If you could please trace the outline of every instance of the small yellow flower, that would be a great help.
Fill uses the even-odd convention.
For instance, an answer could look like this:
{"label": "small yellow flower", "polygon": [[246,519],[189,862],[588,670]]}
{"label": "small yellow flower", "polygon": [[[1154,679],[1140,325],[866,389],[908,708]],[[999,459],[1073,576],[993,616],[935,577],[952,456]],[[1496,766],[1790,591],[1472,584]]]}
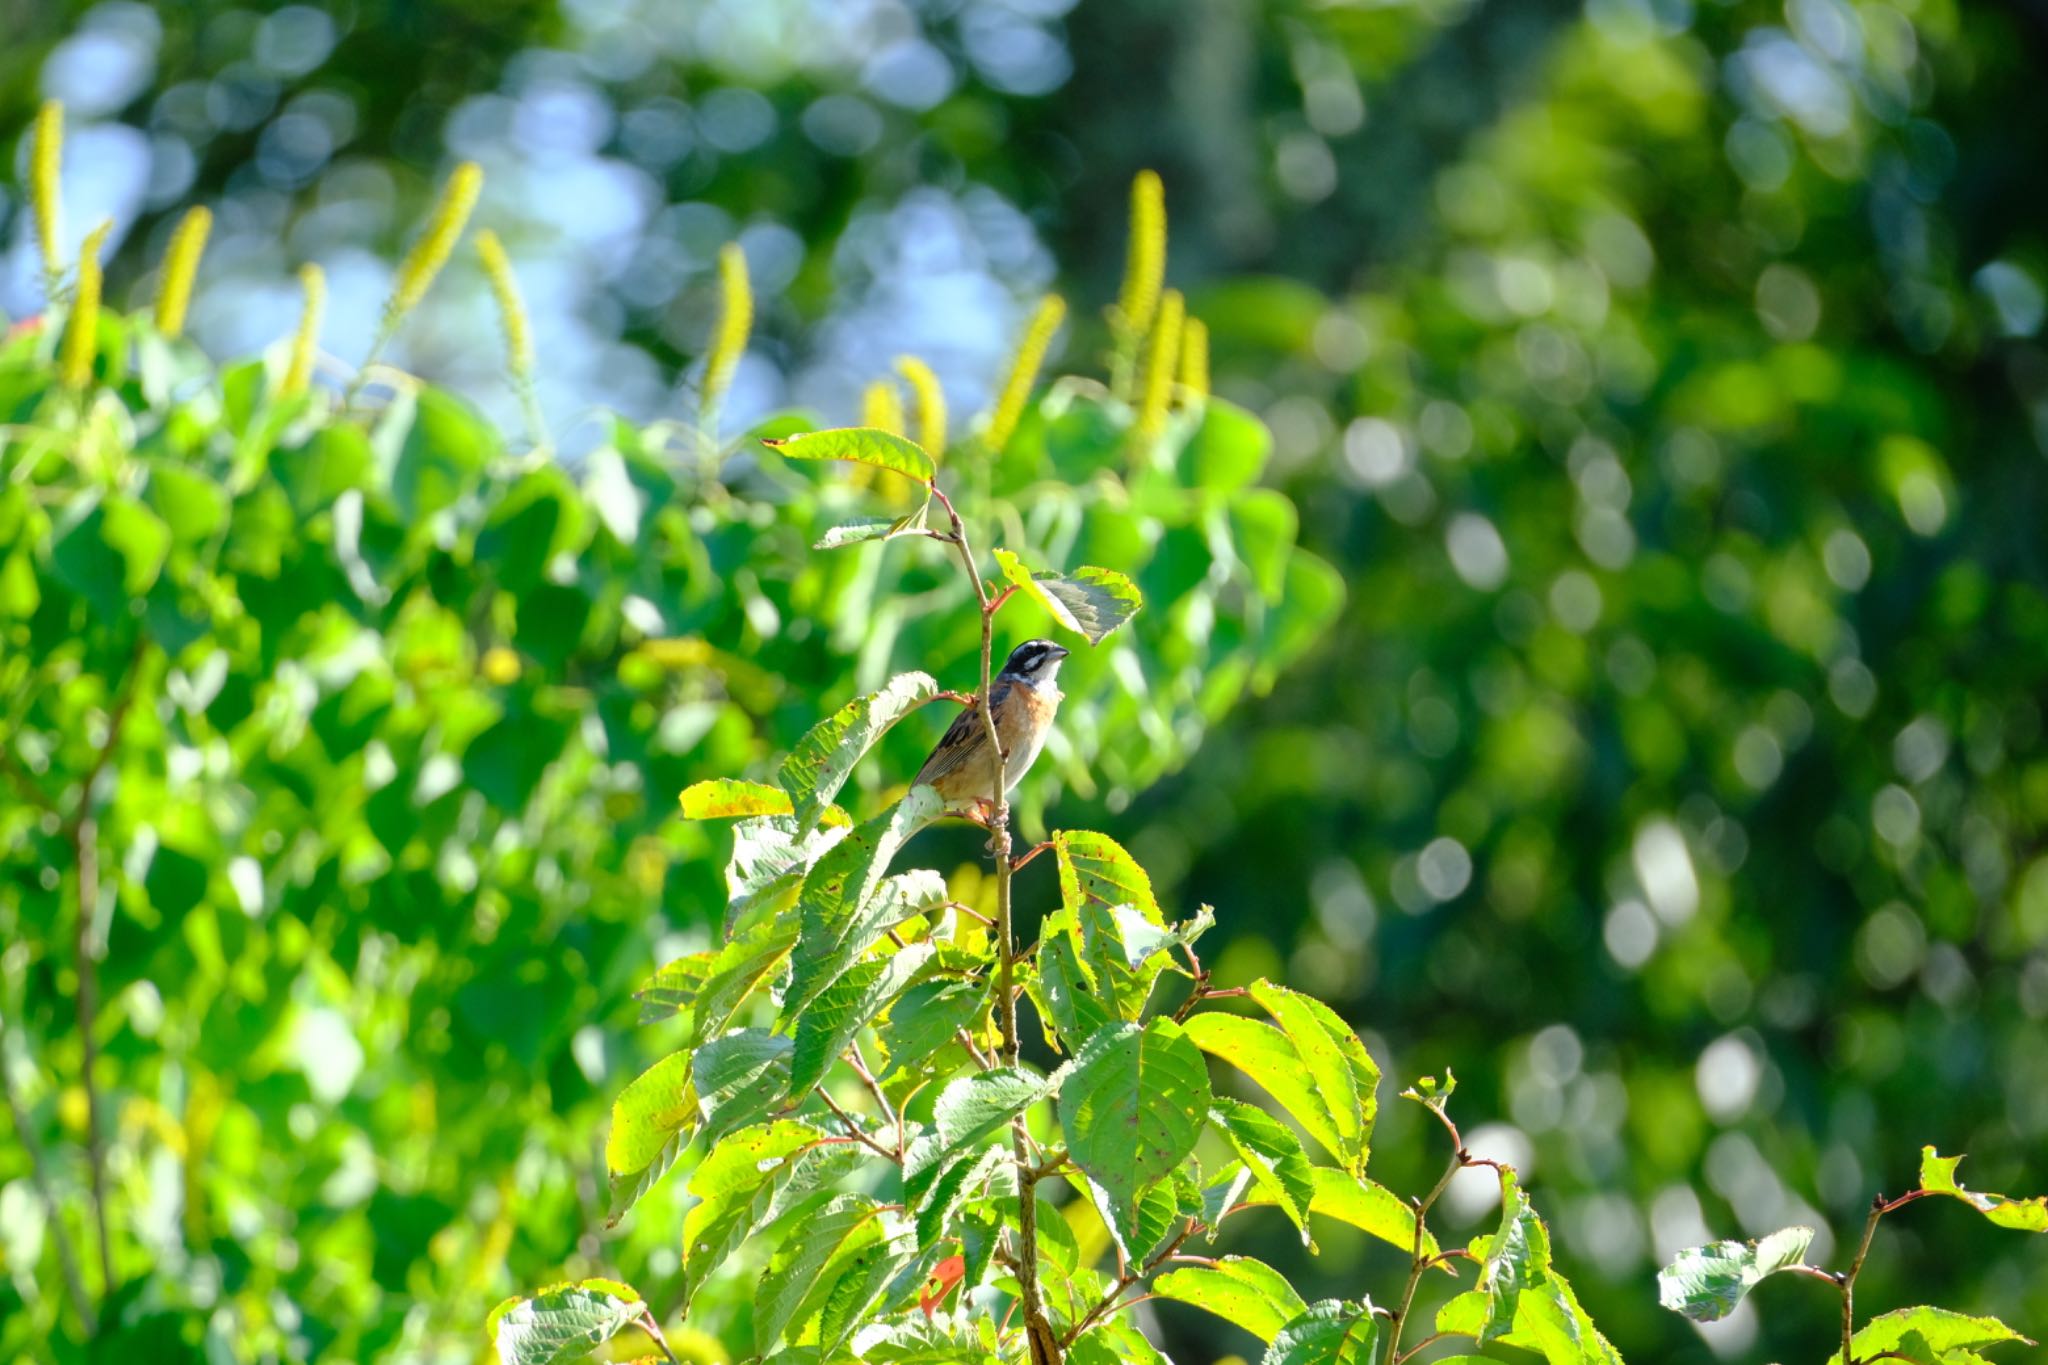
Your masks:
{"label": "small yellow flower", "polygon": [[750,336],[753,318],[753,300],[744,252],[737,243],[728,243],[721,249],[718,266],[722,306],[707,360],[700,407],[707,433],[715,437],[716,413],[729,390]]}
{"label": "small yellow flower", "polygon": [[1185,402],[1190,406],[1198,406],[1208,399],[1210,392],[1209,346],[1207,327],[1199,319],[1188,318],[1184,324],[1181,335],[1180,380]]}
{"label": "small yellow flower", "polygon": [[47,277],[53,279],[61,275],[63,267],[59,254],[62,225],[60,180],[63,134],[63,106],[55,99],[43,102],[35,121],[32,137],[30,164],[30,193],[38,242]]}
{"label": "small yellow flower", "polygon": [[900,394],[895,384],[888,379],[879,379],[868,384],[863,392],[861,425],[896,435],[903,434],[905,422]]}
{"label": "small yellow flower", "polygon": [[477,235],[476,246],[498,307],[506,343],[508,368],[513,375],[523,379],[531,374],[534,364],[534,354],[527,314],[509,258],[496,233],[486,228]]}
{"label": "small yellow flower", "polygon": [[279,387],[281,397],[304,393],[309,386],[317,354],[319,334],[324,313],[325,291],[324,273],[318,265],[307,263],[300,268],[299,276],[304,296],[301,318],[293,339],[286,370]]}
{"label": "small yellow flower", "polygon": [[483,181],[482,169],[474,162],[463,162],[456,168],[445,185],[427,225],[399,268],[395,288],[386,306],[384,328],[388,333],[419,303],[446,262],[462,232],[481,192]]}
{"label": "small yellow flower", "polygon": [[1120,325],[1130,336],[1142,336],[1153,322],[1164,277],[1167,246],[1167,229],[1162,181],[1154,171],[1143,170],[1134,178],[1131,194],[1130,229],[1126,268],[1117,304]]}
{"label": "small yellow flower", "polygon": [[211,228],[212,215],[205,206],[194,206],[183,216],[171,239],[164,261],[155,308],[155,319],[158,330],[165,336],[174,338],[182,334],[196,272]]}
{"label": "small yellow flower", "polygon": [[61,352],[60,371],[63,382],[72,389],[83,391],[91,382],[97,343],[102,284],[101,249],[112,226],[111,219],[103,222],[87,236],[81,247],[76,291]]}
{"label": "small yellow flower", "polygon": [[910,385],[915,399],[916,423],[916,441],[935,460],[943,454],[947,438],[948,413],[943,390],[935,373],[924,361],[914,356],[907,355],[896,358],[896,369]]}
{"label": "small yellow flower", "polygon": [[1163,430],[1179,355],[1185,302],[1178,291],[1169,290],[1161,298],[1147,353],[1137,426],[1140,433],[1147,438],[1157,437]]}
{"label": "small yellow flower", "polygon": [[510,648],[500,645],[489,648],[482,657],[480,670],[485,680],[494,685],[505,686],[517,681],[523,671],[519,655]]}
{"label": "small yellow flower", "polygon": [[1053,338],[1065,318],[1066,304],[1058,295],[1048,295],[1041,301],[1025,331],[989,421],[985,434],[989,450],[1000,453],[1013,436]]}

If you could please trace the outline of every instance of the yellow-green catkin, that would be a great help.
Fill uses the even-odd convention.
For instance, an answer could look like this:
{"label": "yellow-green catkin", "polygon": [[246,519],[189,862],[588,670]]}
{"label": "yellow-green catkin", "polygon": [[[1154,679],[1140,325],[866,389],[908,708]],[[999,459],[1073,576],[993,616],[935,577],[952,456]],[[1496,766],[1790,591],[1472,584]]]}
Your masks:
{"label": "yellow-green catkin", "polygon": [[89,234],[81,245],[75,294],[60,356],[60,376],[66,387],[82,391],[91,383],[96,350],[102,283],[100,251],[113,224],[105,220]]}
{"label": "yellow-green catkin", "polygon": [[1181,338],[1184,316],[1184,301],[1179,291],[1167,290],[1161,297],[1148,345],[1142,383],[1137,429],[1145,438],[1157,437],[1163,431],[1181,346]]}
{"label": "yellow-green catkin", "polygon": [[1167,229],[1163,189],[1159,175],[1146,169],[1135,177],[1131,192],[1130,231],[1125,272],[1117,302],[1118,326],[1130,338],[1142,337],[1152,325],[1163,285],[1167,245]]}
{"label": "yellow-green catkin", "polygon": [[871,382],[863,391],[861,426],[884,431],[894,435],[902,435],[905,426],[903,405],[896,385],[890,380],[882,379]]}
{"label": "yellow-green catkin", "polygon": [[700,411],[705,432],[716,438],[716,414],[729,390],[750,336],[753,318],[753,299],[744,251],[736,242],[722,246],[718,263],[720,291],[720,312],[706,363]]}
{"label": "yellow-green catkin", "polygon": [[210,232],[212,215],[205,206],[195,206],[184,215],[174,232],[164,259],[155,306],[155,320],[158,331],[166,337],[175,338],[182,334],[197,268]]}
{"label": "yellow-green catkin", "polygon": [[399,268],[394,289],[386,305],[382,329],[388,335],[421,300],[448,259],[475,206],[482,187],[484,173],[474,161],[458,164],[446,183],[425,228]]}
{"label": "yellow-green catkin", "polygon": [[530,376],[534,367],[534,354],[530,328],[523,300],[506,251],[496,233],[487,229],[478,232],[476,247],[500,313],[506,347],[508,369],[517,378],[523,380]]}
{"label": "yellow-green catkin", "polygon": [[985,437],[990,451],[1001,452],[1014,433],[1043,363],[1047,351],[1066,314],[1066,302],[1057,295],[1048,295],[1041,302],[1030,320],[999,393],[998,399],[985,431]]}
{"label": "yellow-green catkin", "polygon": [[942,386],[933,370],[920,358],[909,355],[897,357],[896,368],[910,386],[914,398],[916,421],[916,441],[934,460],[943,455],[947,439],[948,413]]}
{"label": "yellow-green catkin", "polygon": [[326,296],[324,273],[318,265],[308,263],[300,267],[299,276],[305,298],[298,327],[294,335],[285,373],[279,387],[279,395],[288,397],[304,393],[309,387],[316,358]]}
{"label": "yellow-green catkin", "polygon": [[1180,350],[1180,381],[1184,403],[1190,407],[1198,407],[1206,401],[1210,393],[1209,342],[1206,325],[1197,318],[1187,318],[1182,328]]}
{"label": "yellow-green catkin", "polygon": [[47,280],[54,284],[62,276],[63,264],[60,258],[62,223],[60,179],[63,135],[63,106],[55,99],[42,103],[34,124],[31,147],[29,188],[37,238]]}

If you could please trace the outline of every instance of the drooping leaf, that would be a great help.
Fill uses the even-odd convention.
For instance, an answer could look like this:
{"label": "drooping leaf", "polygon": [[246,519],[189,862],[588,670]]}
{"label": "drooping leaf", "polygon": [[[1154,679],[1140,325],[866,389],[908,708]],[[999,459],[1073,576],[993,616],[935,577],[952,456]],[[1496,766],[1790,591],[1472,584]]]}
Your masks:
{"label": "drooping leaf", "polygon": [[836,796],[862,756],[896,722],[937,695],[937,683],[922,671],[897,675],[876,692],[852,700],[807,733],[792,750],[779,769],[778,780],[794,807],[800,829],[808,829]]}
{"label": "drooping leaf", "polygon": [[802,926],[792,960],[792,976],[784,999],[783,1018],[793,1021],[869,948],[888,925],[914,911],[901,896],[877,894],[889,863],[903,843],[940,813],[942,801],[930,787],[916,787],[896,807],[851,830],[819,859],[804,879],[799,896]]}
{"label": "drooping leaf", "polygon": [[1164,1018],[1143,1026],[1114,1024],[1092,1038],[1076,1057],[1061,1086],[1058,1107],[1071,1158],[1099,1189],[1112,1228],[1128,1258],[1145,1250],[1137,1245],[1138,1201],[1144,1190],[1173,1171],[1193,1150],[1213,1100],[1203,1058],[1179,1026]]}
{"label": "drooping leaf", "polygon": [[606,1164],[612,1188],[608,1220],[614,1223],[668,1169],[699,1117],[697,1094],[691,1083],[691,1053],[682,1050],[656,1062],[623,1089],[613,1104],[611,1125],[606,1138]]}
{"label": "drooping leaf", "polygon": [[734,779],[711,779],[694,784],[681,792],[680,805],[683,818],[694,819],[789,815],[793,808],[790,796],[782,790],[763,784]]}
{"label": "drooping leaf", "polygon": [[1229,1142],[1251,1176],[1261,1202],[1269,1202],[1279,1207],[1301,1232],[1304,1245],[1312,1245],[1308,1222],[1315,1195],[1315,1173],[1295,1132],[1260,1107],[1218,1095],[1209,1117]]}
{"label": "drooping leaf", "polygon": [[1486,1240],[1477,1286],[1487,1299],[1487,1315],[1477,1335],[1482,1344],[1501,1338],[1514,1329],[1523,1291],[1549,1274],[1550,1260],[1548,1236],[1512,1171],[1504,1167],[1499,1172],[1502,1200],[1501,1220],[1496,1232]]}
{"label": "drooping leaf", "polygon": [[833,1359],[895,1280],[918,1259],[918,1239],[901,1217],[885,1211],[878,1219],[878,1235],[865,1243],[853,1245],[830,1263],[822,1276],[826,1290],[818,1309],[818,1347],[821,1359]]}
{"label": "drooping leaf", "polygon": [[1800,1262],[1815,1233],[1813,1228],[1787,1227],[1754,1242],[1724,1241],[1684,1250],[1657,1274],[1660,1304],[1695,1321],[1715,1321],[1732,1312],[1744,1296],[1765,1277]]}
{"label": "drooping leaf", "polygon": [[550,1288],[529,1297],[516,1297],[500,1304],[488,1317],[485,1331],[492,1340],[502,1365],[560,1365],[581,1359],[648,1312],[637,1291],[615,1281],[592,1279]]}
{"label": "drooping leaf", "polygon": [[934,1104],[934,1131],[912,1144],[904,1165],[904,1193],[920,1206],[939,1177],[956,1162],[973,1159],[976,1150],[996,1137],[1015,1117],[1047,1094],[1048,1080],[1019,1069],[1000,1068],[959,1077],[947,1085]]}
{"label": "drooping leaf", "polygon": [[876,1031],[885,1066],[882,1076],[920,1068],[954,1042],[960,1029],[974,1030],[984,1025],[991,998],[990,985],[984,978],[970,981],[936,978],[913,985],[889,1009],[886,1021]]}
{"label": "drooping leaf", "polygon": [[883,959],[862,961],[843,973],[797,1016],[789,1085],[791,1097],[800,1097],[819,1081],[856,1034],[901,993],[935,954],[936,948],[928,942],[913,944]]}
{"label": "drooping leaf", "polygon": [[862,1194],[836,1195],[798,1220],[764,1271],[755,1295],[756,1346],[764,1351],[782,1339],[784,1331],[801,1325],[819,1305],[811,1301],[831,1287],[820,1279],[823,1272],[841,1253],[872,1242],[881,1232],[873,1224],[881,1210],[876,1201]]}
{"label": "drooping leaf", "polygon": [[1355,1114],[1339,1120],[1288,1035],[1277,1026],[1250,1017],[1218,1012],[1194,1014],[1185,1024],[1186,1035],[1202,1050],[1230,1063],[1259,1085],[1324,1148],[1348,1166],[1354,1164],[1359,1125]]}
{"label": "drooping leaf", "polygon": [[1144,603],[1142,593],[1127,575],[1116,571],[1086,565],[1068,574],[1034,573],[1012,552],[999,547],[993,552],[1006,578],[1038,602],[1059,624],[1097,644],[1134,616]]}
{"label": "drooping leaf", "polygon": [[736,1131],[712,1147],[690,1177],[687,1188],[697,1200],[684,1218],[681,1240],[683,1307],[707,1279],[770,1214],[772,1200],[780,1192],[812,1188],[831,1166],[844,1163],[833,1147],[824,1147],[828,1134],[806,1123],[784,1120]]}
{"label": "drooping leaf", "polygon": [[929,484],[936,470],[931,457],[919,446],[905,438],[873,428],[836,428],[805,433],[783,438],[764,439],[761,443],[786,458],[812,460],[836,460],[854,462],[897,472]]}
{"label": "drooping leaf", "polygon": [[1378,1339],[1378,1320],[1373,1316],[1370,1303],[1323,1300],[1289,1321],[1275,1334],[1262,1360],[1262,1365],[1372,1365]]}
{"label": "drooping leaf", "polygon": [[1231,1322],[1270,1344],[1283,1327],[1308,1312],[1307,1305],[1282,1274],[1263,1262],[1244,1256],[1227,1256],[1208,1266],[1187,1266],[1170,1271],[1153,1282],[1153,1294],[1199,1307]]}
{"label": "drooping leaf", "polygon": [[2017,1200],[2003,1195],[1966,1190],[1960,1185],[1955,1174],[1962,1157],[1941,1158],[1933,1146],[1924,1146],[1922,1156],[1920,1189],[1948,1195],[1961,1200],[1985,1215],[1992,1223],[2005,1228],[2033,1232],[2048,1232],[2048,1195]]}
{"label": "drooping leaf", "polygon": [[1252,998],[1269,1011],[1294,1046],[1322,1098],[1344,1149],[1337,1153],[1353,1170],[1362,1171],[1367,1160],[1376,1112],[1376,1092],[1380,1071],[1351,1027],[1323,1002],[1260,978],[1249,987]]}
{"label": "drooping leaf", "polygon": [[[1405,1252],[1414,1249],[1415,1220],[1413,1207],[1390,1190],[1368,1178],[1327,1167],[1317,1167],[1313,1174],[1314,1194],[1310,1207],[1312,1214],[1329,1217],[1357,1228]],[[1436,1238],[1425,1226],[1421,1246],[1424,1255],[1433,1257],[1441,1251]]]}
{"label": "drooping leaf", "polygon": [[699,1046],[692,1055],[692,1084],[697,1094],[704,1141],[717,1142],[722,1135],[761,1119],[780,1104],[788,1089],[788,1077],[793,1044],[790,1038],[757,1027],[734,1031]]}

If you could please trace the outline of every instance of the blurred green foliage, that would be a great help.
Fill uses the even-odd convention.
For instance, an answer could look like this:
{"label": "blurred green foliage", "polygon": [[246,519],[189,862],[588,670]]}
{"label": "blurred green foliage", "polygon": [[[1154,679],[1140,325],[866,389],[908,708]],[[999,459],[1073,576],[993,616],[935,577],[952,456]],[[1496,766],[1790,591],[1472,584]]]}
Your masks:
{"label": "blurred green foliage", "polygon": [[[1343,1004],[1391,1075],[1455,1065],[1476,1133],[1523,1161],[1585,1303],[1626,1355],[1676,1361],[1829,1350],[1830,1315],[1737,1316],[1706,1340],[1654,1303],[1653,1252],[1804,1220],[1822,1229],[1816,1258],[1855,1234],[1872,1191],[1906,1188],[1915,1144],[1967,1150],[1987,1187],[2037,1190],[2048,1117],[2048,878],[2041,678],[2048,663],[2048,570],[2039,553],[2048,359],[2039,342],[2048,254],[2032,181],[2048,130],[2032,118],[2048,40],[2034,8],[1915,0],[1274,3],[862,4],[846,29],[820,27],[812,6],[756,0],[681,27],[636,4],[533,7],[471,27],[444,7],[334,10],[332,50],[307,69],[262,64],[280,27],[233,8],[154,11],[153,64],[102,117],[192,150],[191,174],[145,196],[111,270],[116,299],[141,289],[179,205],[216,201],[236,258],[209,266],[222,313],[254,312],[263,295],[240,266],[349,250],[394,256],[468,99],[485,123],[566,70],[610,112],[598,152],[645,175],[652,199],[796,239],[791,273],[764,301],[758,361],[795,365],[822,314],[874,324],[860,282],[913,259],[873,248],[877,221],[917,190],[999,195],[1098,302],[1113,295],[1130,173],[1162,170],[1174,219],[1175,279],[1213,335],[1217,389],[1272,428],[1271,477],[1299,510],[1301,541],[1345,574],[1345,617],[1277,690],[1207,736],[1189,768],[1121,807],[1166,762],[1101,773],[1130,730],[1059,753],[1063,821],[1116,828],[1172,898],[1217,905],[1211,961],[1245,979],[1271,971]],[[553,354],[617,338],[668,369],[693,359],[707,326],[712,260],[679,212],[580,276]],[[1909,1288],[2024,1325],[2048,1319],[2037,1241],[1989,1241],[1964,1210],[1933,1209],[1877,1243],[1861,1294],[1891,1304]],[[777,697],[846,696],[887,671],[813,635],[761,679],[760,712],[683,738],[733,746],[691,773],[736,770],[795,737]],[[140,7],[35,4],[4,13],[0,121],[25,129],[53,47]],[[424,329],[407,360],[501,402],[482,313]],[[266,128],[339,94],[355,115],[326,158],[261,158]],[[500,1197],[458,1169],[417,1219],[395,1205],[383,1236],[420,1243]],[[1053,44],[1036,86],[1000,74],[977,34],[1023,23]],[[707,133],[728,92],[760,92],[773,114],[757,142],[652,136],[675,125]],[[548,240],[545,164],[494,206],[512,246]],[[588,1111],[506,1105],[550,1152],[590,1140]],[[1432,1174],[1408,1115],[1387,1116],[1379,1149],[1401,1188]],[[903,103],[891,52],[917,47],[953,73],[931,104]],[[644,952],[619,944],[580,1016],[613,1020]],[[105,712],[119,654],[80,660],[77,705]],[[268,956],[277,981],[344,1001],[358,988]],[[1021,250],[997,272],[1020,294],[1041,286],[1044,259]],[[558,1267],[505,1232],[518,1279],[537,1284]],[[310,554],[289,511],[267,532],[284,560]],[[565,1097],[600,1098],[582,1068],[556,1063]],[[1169,1342],[1207,1342],[1206,1329],[1164,1307]],[[540,978],[589,970],[518,945]],[[693,850],[663,847],[683,878],[704,876]],[[893,353],[870,344],[861,380],[886,374]],[[89,762],[90,733],[64,737],[67,764]],[[29,240],[11,193],[10,241]]]}

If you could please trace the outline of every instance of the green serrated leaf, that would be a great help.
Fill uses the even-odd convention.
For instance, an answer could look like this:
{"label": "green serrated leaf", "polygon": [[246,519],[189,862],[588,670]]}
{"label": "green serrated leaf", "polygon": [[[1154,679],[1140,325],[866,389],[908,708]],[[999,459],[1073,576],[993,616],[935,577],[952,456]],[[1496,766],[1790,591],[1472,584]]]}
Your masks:
{"label": "green serrated leaf", "polygon": [[1378,1320],[1373,1316],[1369,1302],[1356,1303],[1324,1299],[1283,1325],[1273,1338],[1262,1360],[1262,1365],[1371,1365],[1378,1341]]}
{"label": "green serrated leaf", "polygon": [[1016,1116],[1046,1095],[1050,1083],[1044,1078],[1019,1069],[1000,1068],[959,1077],[947,1085],[933,1105],[934,1131],[914,1143],[906,1156],[903,1180],[906,1195],[920,1205],[942,1172],[997,1135]]}
{"label": "green serrated leaf", "polygon": [[648,1311],[636,1291],[614,1281],[591,1280],[556,1286],[529,1297],[515,1298],[497,1306],[485,1324],[502,1365],[555,1365],[581,1359]]}
{"label": "green serrated leaf", "polygon": [[[1899,1351],[1912,1334],[1920,1338],[1918,1349],[1930,1354],[1942,1365],[1961,1365],[1952,1358],[1955,1353],[1974,1352],[2008,1342],[2034,1345],[2031,1340],[1995,1318],[1972,1316],[1925,1305],[1896,1310],[1877,1316],[1852,1335],[1851,1354],[1858,1361],[1866,1361],[1884,1352]],[[1838,1351],[1831,1359],[1839,1365],[1842,1357]]]}
{"label": "green serrated leaf", "polygon": [[1923,1147],[1920,1188],[1930,1192],[1948,1195],[1961,1200],[1985,1215],[1995,1225],[2011,1229],[2033,1232],[2048,1232],[2048,1195],[2017,1200],[2003,1195],[1966,1190],[1960,1185],[1955,1174],[1962,1157],[1942,1158],[1932,1145]]}
{"label": "green serrated leaf", "polygon": [[1097,644],[1129,620],[1143,606],[1142,594],[1129,577],[1114,570],[1085,566],[1069,574],[1033,573],[1014,552],[999,547],[992,551],[1006,578],[1038,602],[1059,624]]}
{"label": "green serrated leaf", "polygon": [[1227,1256],[1208,1266],[1180,1267],[1156,1279],[1150,1289],[1156,1295],[1199,1307],[1241,1327],[1269,1344],[1287,1324],[1307,1313],[1307,1305],[1280,1272],[1265,1263],[1249,1257]]}
{"label": "green serrated leaf", "polygon": [[1136,1242],[1139,1198],[1145,1189],[1170,1174],[1192,1153],[1213,1100],[1204,1061],[1181,1028],[1170,1020],[1156,1019],[1144,1027],[1124,1023],[1106,1028],[1083,1047],[1061,1085],[1058,1108],[1071,1158],[1098,1188],[1112,1229],[1128,1258],[1144,1250]]}
{"label": "green serrated leaf", "polygon": [[933,699],[939,690],[935,681],[923,672],[909,672],[894,677],[878,691],[849,701],[830,717],[816,725],[795,746],[778,771],[778,782],[793,804],[800,830],[815,825],[824,807],[834,799],[862,756],[901,718]]}
{"label": "green serrated leaf", "polygon": [[1242,1161],[1257,1191],[1255,1201],[1270,1203],[1280,1208],[1301,1232],[1303,1245],[1312,1245],[1308,1217],[1314,1202],[1316,1173],[1294,1131],[1259,1107],[1218,1095],[1209,1116]]}
{"label": "green serrated leaf", "polygon": [[1813,1228],[1787,1227],[1754,1242],[1723,1241],[1682,1251],[1657,1275],[1661,1305],[1695,1321],[1715,1321],[1732,1312],[1743,1297],[1765,1277],[1799,1263],[1814,1235]]}
{"label": "green serrated leaf", "polygon": [[1078,919],[1082,908],[1090,903],[1105,907],[1132,906],[1155,926],[1164,923],[1148,874],[1122,846],[1108,836],[1090,831],[1058,831],[1053,838],[1064,908]]}
{"label": "green serrated leaf", "polygon": [[736,1030],[699,1046],[692,1056],[692,1082],[698,1098],[703,1138],[708,1143],[717,1142],[722,1135],[759,1120],[780,1104],[787,1093],[793,1042],[787,1037],[758,1028]]}
{"label": "green serrated leaf", "polygon": [[921,447],[902,437],[873,428],[840,428],[816,431],[778,439],[765,439],[761,443],[786,458],[812,460],[835,460],[859,463],[897,472],[927,483],[934,477],[935,467],[931,458]]}
{"label": "green serrated leaf", "polygon": [[756,1291],[754,1323],[757,1349],[765,1350],[780,1341],[786,1331],[803,1323],[819,1307],[811,1299],[830,1289],[830,1281],[821,1281],[822,1272],[843,1252],[868,1244],[880,1234],[873,1225],[881,1206],[865,1195],[846,1194],[832,1197],[797,1223],[779,1250],[771,1258]]}
{"label": "green serrated leaf", "polygon": [[842,973],[851,967],[891,923],[914,911],[898,897],[877,894],[889,863],[904,842],[940,814],[943,801],[932,788],[915,787],[898,806],[853,829],[824,854],[805,877],[799,896],[802,927],[792,959],[792,976],[784,998],[783,1018],[793,1021]]}
{"label": "green serrated leaf", "polygon": [[1260,978],[1249,986],[1251,997],[1270,1012],[1294,1046],[1320,1095],[1343,1149],[1336,1154],[1355,1171],[1362,1171],[1369,1155],[1371,1134],[1376,1115],[1376,1093],[1380,1072],[1351,1027],[1323,1002]]}
{"label": "green serrated leaf", "polygon": [[931,943],[916,943],[883,959],[859,962],[840,976],[797,1016],[789,1085],[792,1098],[800,1098],[818,1082],[862,1027],[868,1024],[912,982],[916,975],[936,954]]}
{"label": "green serrated leaf", "polygon": [[683,1140],[699,1121],[697,1094],[691,1083],[691,1053],[684,1051],[671,1054],[650,1066],[621,1092],[613,1104],[611,1125],[606,1140],[606,1163],[612,1189],[609,1222],[614,1222],[670,1167]]}
{"label": "green serrated leaf", "polygon": [[774,1196],[794,1188],[800,1192],[816,1186],[820,1177],[833,1166],[846,1164],[842,1148],[822,1146],[828,1134],[805,1123],[785,1120],[739,1130],[713,1146],[691,1176],[687,1188],[698,1199],[684,1218],[681,1241],[683,1308],[704,1282],[756,1228],[768,1219]]}
{"label": "green serrated leaf", "polygon": [[1360,1125],[1355,1114],[1340,1121],[1315,1083],[1312,1074],[1288,1035],[1275,1025],[1241,1015],[1211,1012],[1195,1014],[1185,1022],[1186,1035],[1203,1051],[1227,1061],[1263,1088],[1306,1132],[1348,1168],[1354,1164]]}

